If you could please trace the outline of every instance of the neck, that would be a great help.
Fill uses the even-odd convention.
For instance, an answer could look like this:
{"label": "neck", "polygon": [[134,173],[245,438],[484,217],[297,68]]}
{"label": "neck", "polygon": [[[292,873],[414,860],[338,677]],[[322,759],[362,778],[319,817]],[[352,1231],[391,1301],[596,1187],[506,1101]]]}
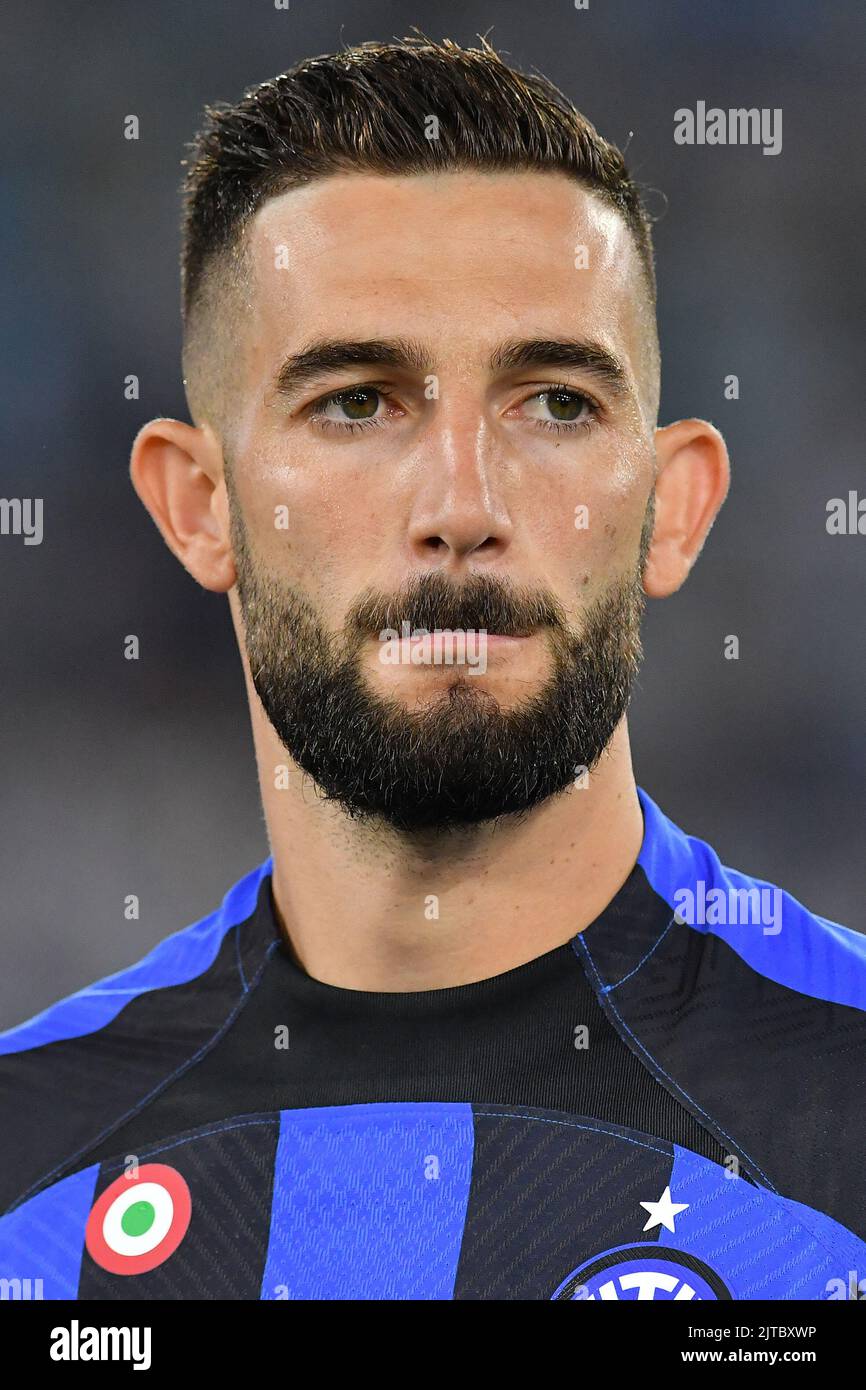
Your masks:
{"label": "neck", "polygon": [[[470,983],[511,970],[571,939],[601,913],[627,878],[637,858],[643,835],[643,821],[632,769],[626,721],[622,721],[586,789],[570,789],[525,816],[420,838],[351,821],[335,803],[325,803],[285,752],[260,708],[254,711],[253,728],[265,816],[273,859],[273,895],[281,928],[299,964],[312,978],[346,989],[390,992],[422,991]],[[288,766],[288,786],[275,788],[274,768]]]}

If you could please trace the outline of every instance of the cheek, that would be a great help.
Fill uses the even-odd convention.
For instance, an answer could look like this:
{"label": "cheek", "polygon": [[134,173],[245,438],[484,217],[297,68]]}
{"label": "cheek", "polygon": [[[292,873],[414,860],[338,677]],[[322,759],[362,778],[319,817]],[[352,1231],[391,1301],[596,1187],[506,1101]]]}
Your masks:
{"label": "cheek", "polygon": [[268,569],[300,588],[317,607],[326,608],[342,594],[356,592],[358,563],[373,560],[382,530],[382,506],[370,489],[368,470],[320,466],[316,457],[289,458],[283,446],[263,445],[246,457],[238,467],[237,491],[254,547]]}
{"label": "cheek", "polygon": [[536,532],[548,557],[557,556],[565,585],[575,587],[585,597],[604,585],[613,575],[630,572],[636,561],[652,473],[652,456],[644,444],[633,444],[625,448],[620,440],[585,445],[583,453],[549,471],[536,496],[542,504],[536,514]]}
{"label": "cheek", "polygon": [[304,505],[302,475],[282,458],[270,457],[267,451],[259,449],[246,455],[238,475],[237,489],[246,524],[256,550],[269,567],[287,572],[303,548],[305,526],[309,517],[309,508]]}

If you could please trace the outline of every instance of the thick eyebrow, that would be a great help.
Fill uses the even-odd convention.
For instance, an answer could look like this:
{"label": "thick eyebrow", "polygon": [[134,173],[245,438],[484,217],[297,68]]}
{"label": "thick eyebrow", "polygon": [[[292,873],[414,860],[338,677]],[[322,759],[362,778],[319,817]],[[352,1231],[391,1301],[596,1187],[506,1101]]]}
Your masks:
{"label": "thick eyebrow", "polygon": [[285,359],[274,378],[273,389],[279,395],[290,399],[296,396],[303,386],[324,375],[350,367],[386,366],[421,373],[430,370],[427,355],[419,342],[403,339],[370,339],[366,340],[325,340],[317,342]]}
{"label": "thick eyebrow", "polygon": [[527,339],[510,341],[499,346],[491,358],[491,368],[495,371],[516,370],[531,367],[557,367],[581,371],[591,375],[608,388],[613,396],[624,397],[630,393],[629,377],[622,362],[610,351],[597,342],[584,339]]}
{"label": "thick eyebrow", "polygon": [[[422,374],[433,370],[429,354],[418,341],[396,337],[395,339],[321,340],[286,358],[274,378],[273,387],[276,394],[290,400],[296,397],[304,386],[320,377],[346,368],[385,366]],[[586,372],[601,382],[616,396],[626,396],[629,391],[629,378],[624,366],[616,356],[597,342],[585,339],[521,339],[502,343],[491,356],[490,368],[497,372],[518,370],[530,367],[558,367]]]}

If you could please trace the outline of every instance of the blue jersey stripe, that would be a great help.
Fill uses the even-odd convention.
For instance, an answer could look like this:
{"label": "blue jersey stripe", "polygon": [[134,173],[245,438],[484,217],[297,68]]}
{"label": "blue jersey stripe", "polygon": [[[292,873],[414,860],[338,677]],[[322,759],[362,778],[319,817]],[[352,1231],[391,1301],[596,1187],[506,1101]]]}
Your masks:
{"label": "blue jersey stripe", "polygon": [[[73,1300],[77,1298],[87,1219],[91,1208],[100,1165],[96,1163],[58,1182],[0,1219],[0,1279],[30,1281],[26,1297],[50,1300]],[[42,1280],[37,1293],[33,1291],[34,1279]]]}
{"label": "blue jersey stripe", "polygon": [[270,1243],[261,1288],[261,1299],[339,1300],[354,1299],[452,1300],[471,1184],[474,1143],[473,1111],[470,1104],[382,1104],[283,1111],[275,1165]]}
{"label": "blue jersey stripe", "polygon": [[670,1184],[671,1202],[687,1206],[673,1217],[674,1233],[662,1225],[657,1228],[659,1245],[695,1254],[720,1275],[736,1300],[822,1300],[836,1281],[846,1280],[851,1267],[866,1268],[866,1245],[851,1232],[822,1213],[755,1186],[718,1165],[676,1145]]}
{"label": "blue jersey stripe", "polygon": [[[684,834],[661,810],[641,788],[637,789],[644,815],[645,833],[638,861],[654,891],[676,911],[687,894],[698,908],[704,903],[703,917],[712,916],[712,905],[706,905],[706,896],[713,890],[721,890],[721,900],[730,905],[729,919],[740,913],[741,920],[716,921],[686,920],[692,929],[719,936],[755,971],[772,981],[812,997],[866,1010],[866,936],[812,913],[791,895],[773,885],[724,866],[710,846],[698,838]],[[773,911],[761,920],[742,920],[747,893],[753,902],[765,904]]]}
{"label": "blue jersey stripe", "polygon": [[270,857],[231,888],[218,909],[194,924],[178,931],[163,940],[140,961],[63,999],[32,1018],[0,1034],[0,1055],[17,1053],[55,1042],[79,1037],[95,1032],[109,1024],[125,1006],[146,992],[187,983],[204,973],[214,962],[226,933],[251,915],[255,907],[262,879],[271,872],[272,861]]}

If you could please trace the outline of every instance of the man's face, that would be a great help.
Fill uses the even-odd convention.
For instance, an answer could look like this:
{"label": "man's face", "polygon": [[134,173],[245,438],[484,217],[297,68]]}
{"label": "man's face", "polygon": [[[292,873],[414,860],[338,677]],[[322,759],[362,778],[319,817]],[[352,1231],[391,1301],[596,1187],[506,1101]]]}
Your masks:
{"label": "man's face", "polygon": [[[294,760],[352,815],[377,817],[405,831],[473,823],[528,809],[572,785],[580,767],[594,768],[624,713],[640,655],[641,574],[654,469],[648,359],[641,320],[642,285],[637,253],[622,218],[564,176],[525,172],[397,177],[349,175],[322,180],[266,203],[251,226],[253,292],[250,319],[237,327],[245,374],[240,415],[233,423],[229,491],[241,613],[250,668],[267,715]],[[456,637],[399,639],[420,629],[452,629]]]}

